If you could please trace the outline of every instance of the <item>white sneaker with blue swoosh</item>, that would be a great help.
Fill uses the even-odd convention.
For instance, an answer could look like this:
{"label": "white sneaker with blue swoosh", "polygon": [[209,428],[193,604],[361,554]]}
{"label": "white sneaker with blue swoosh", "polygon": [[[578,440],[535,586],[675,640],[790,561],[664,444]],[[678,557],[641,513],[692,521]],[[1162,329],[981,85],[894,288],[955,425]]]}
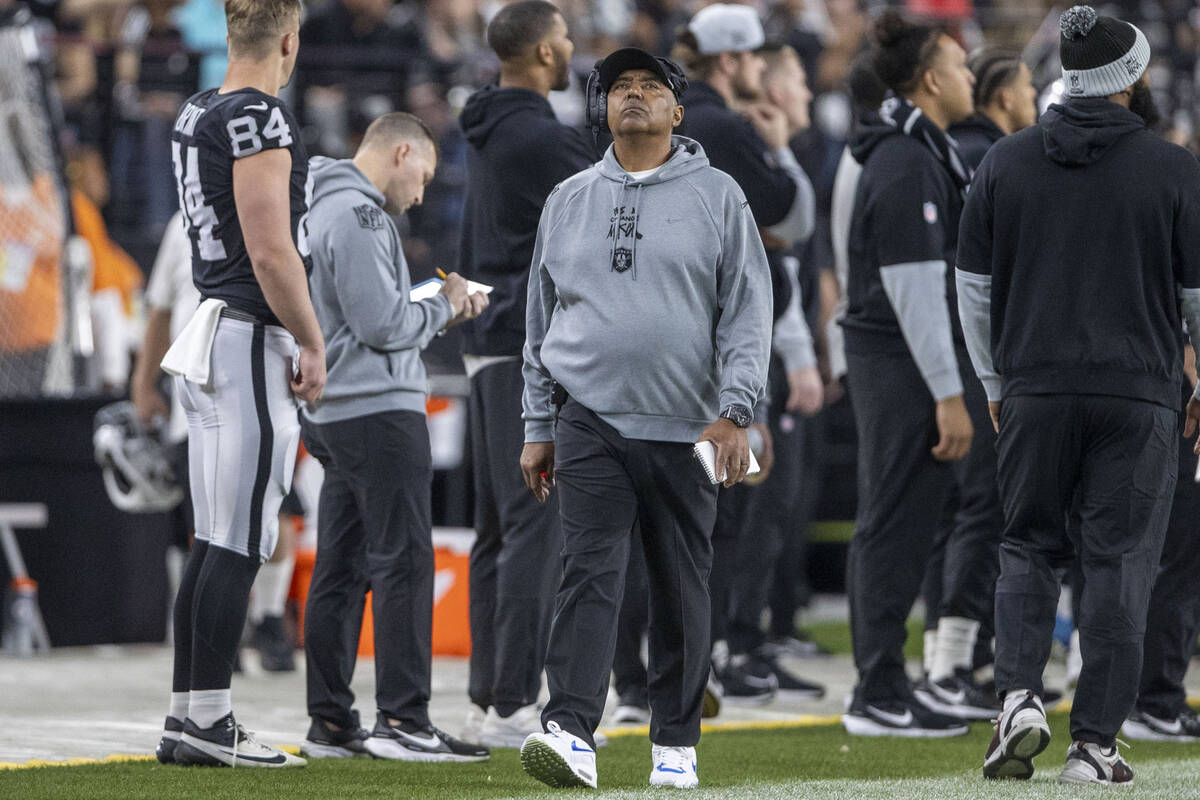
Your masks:
{"label": "white sneaker with blue swoosh", "polygon": [[579,787],[597,788],[596,754],[594,749],[585,740],[561,729],[557,722],[548,721],[546,733],[532,733],[525,740],[520,750],[521,764],[526,773],[545,784],[556,788],[580,786]]}
{"label": "white sneaker with blue swoosh", "polygon": [[698,777],[696,752],[694,747],[652,745],[652,759],[654,764],[650,777],[650,785],[655,787],[694,788],[698,786]]}

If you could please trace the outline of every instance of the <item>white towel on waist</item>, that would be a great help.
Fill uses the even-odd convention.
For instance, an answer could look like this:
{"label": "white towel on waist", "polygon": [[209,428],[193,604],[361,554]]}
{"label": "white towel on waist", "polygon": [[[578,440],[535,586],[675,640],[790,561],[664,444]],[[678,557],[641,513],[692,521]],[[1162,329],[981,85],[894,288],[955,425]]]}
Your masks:
{"label": "white towel on waist", "polygon": [[181,376],[190,381],[203,385],[209,383],[212,347],[221,311],[228,304],[224,301],[210,298],[201,303],[186,326],[172,344],[161,362],[162,370],[173,376]]}

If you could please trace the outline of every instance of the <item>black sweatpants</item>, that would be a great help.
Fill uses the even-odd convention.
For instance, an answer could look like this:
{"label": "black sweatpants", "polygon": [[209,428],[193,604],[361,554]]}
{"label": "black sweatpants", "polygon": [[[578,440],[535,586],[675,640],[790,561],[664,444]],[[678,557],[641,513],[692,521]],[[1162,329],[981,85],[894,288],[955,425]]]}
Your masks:
{"label": "black sweatpants", "polygon": [[864,702],[881,702],[911,696],[903,652],[907,617],[920,590],[937,526],[954,485],[955,473],[951,464],[935,460],[929,451],[938,441],[934,403],[916,365],[909,355],[852,347],[847,334],[848,391],[853,406],[858,436],[858,508],[855,532],[848,551],[847,588],[850,606],[852,642],[859,683],[855,691]]}
{"label": "black sweatpants", "polygon": [[551,697],[541,717],[590,742],[601,718],[608,689],[633,526],[639,524],[648,571],[649,619],[648,699],[652,715],[650,738],[653,743],[666,746],[692,746],[699,740],[701,706],[710,663],[708,575],[712,564],[711,535],[716,513],[716,490],[693,457],[692,444],[628,439],[572,398],[561,408],[556,428],[556,482],[564,537],[562,583],[556,597],[546,668]]}
{"label": "black sweatpants", "polygon": [[[1057,571],[1078,555],[1084,578],[1078,623],[1083,663],[1071,714],[1071,738],[1110,746],[1137,697],[1147,610],[1168,522],[1177,469],[1177,412],[1159,405],[1118,397],[1078,395],[1011,396],[1003,402],[998,440],[1000,489],[1006,521],[1000,555],[1001,570],[996,593],[996,685],[999,692],[1015,689],[1042,690],[1042,672],[1049,657],[1060,585]],[[1082,523],[1077,533],[1068,529],[1067,516],[1074,506]]]}
{"label": "black sweatpants", "polygon": [[646,561],[640,533],[635,525],[629,556],[619,620],[613,666],[613,684],[620,698],[644,706],[648,704],[647,693],[648,675],[641,654],[642,637],[647,633],[649,620],[648,616],[649,594]]}
{"label": "black sweatpants", "polygon": [[[1200,485],[1193,480],[1198,457],[1192,452],[1193,440],[1177,438],[1178,450],[1178,477],[1160,564],[1151,597],[1144,641],[1144,654],[1137,706],[1142,711],[1160,719],[1173,719],[1188,707],[1183,683],[1200,628],[1200,521]],[[1191,395],[1190,383],[1182,389],[1184,404]]]}
{"label": "black sweatpants", "polygon": [[351,714],[354,698],[349,684],[354,670],[366,592],[372,591],[377,708],[391,717],[419,725],[428,723],[434,578],[434,555],[431,537],[431,455],[425,415],[409,411],[393,411],[328,424],[303,423],[303,439],[308,450],[326,469],[319,502],[317,554],[305,612],[308,713],[344,727],[354,724]]}
{"label": "black sweatpants", "polygon": [[[955,464],[956,486],[935,544],[924,594],[927,605],[927,628],[935,627],[937,619],[944,616],[971,619],[981,623],[980,639],[990,638],[995,584],[999,571],[999,547],[1003,521],[997,478],[996,436],[983,387],[972,371],[963,375],[964,401],[974,429],[974,437],[967,457]],[[958,355],[960,366],[969,368],[969,356],[962,350]]]}
{"label": "black sweatpants", "polygon": [[561,534],[555,492],[545,504],[539,504],[524,484],[519,462],[525,436],[520,404],[524,385],[520,359],[487,366],[472,377],[469,410],[475,501],[476,538],[470,557],[469,586],[469,614],[472,644],[468,688],[470,701],[483,708],[493,705],[501,716],[508,716],[521,707],[535,703],[540,690],[554,593],[560,579]]}

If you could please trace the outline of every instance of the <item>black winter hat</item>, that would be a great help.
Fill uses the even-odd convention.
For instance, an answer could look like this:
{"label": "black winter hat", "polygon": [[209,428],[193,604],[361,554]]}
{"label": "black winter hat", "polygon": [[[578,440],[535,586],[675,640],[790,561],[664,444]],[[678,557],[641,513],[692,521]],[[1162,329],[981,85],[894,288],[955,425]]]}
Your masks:
{"label": "black winter hat", "polygon": [[1060,57],[1066,90],[1069,97],[1104,97],[1121,92],[1138,81],[1148,65],[1151,55],[1148,42],[1142,31],[1130,23],[1110,17],[1100,15],[1090,6],[1079,5],[1067,10],[1060,18]]}

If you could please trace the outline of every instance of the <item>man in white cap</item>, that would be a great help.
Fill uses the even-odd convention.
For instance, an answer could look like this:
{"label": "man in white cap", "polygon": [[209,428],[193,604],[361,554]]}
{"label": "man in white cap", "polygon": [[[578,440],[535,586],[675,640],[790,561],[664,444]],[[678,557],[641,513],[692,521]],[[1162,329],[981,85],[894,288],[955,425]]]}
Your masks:
{"label": "man in white cap", "polygon": [[[1005,516],[996,599],[996,686],[1005,703],[983,766],[985,777],[1028,778],[1050,735],[1040,699],[1042,671],[1049,656],[1059,585],[1057,569],[1079,557],[1084,579],[1079,623],[1083,663],[1070,719],[1071,743],[1060,782],[1122,786],[1132,782],[1134,773],[1117,751],[1115,735],[1136,701],[1150,595],[1162,549],[1178,467],[1173,438],[1178,427],[1183,358],[1179,333],[1185,319],[1194,341],[1200,331],[1200,165],[1188,152],[1151,134],[1146,126],[1155,116],[1145,72],[1151,53],[1144,34],[1134,26],[1078,5],[1062,15],[1060,49],[1068,100],[1050,107],[1036,126],[1000,140],[987,154],[974,178],[962,216],[956,274],[962,322],[973,363],[986,391],[998,434],[999,484]],[[1200,410],[1195,395],[1188,402],[1185,435],[1194,433]],[[1068,532],[1065,520],[1073,508],[1082,523]]]}
{"label": "man in white cap", "polygon": [[[787,257],[812,234],[815,224],[815,195],[811,184],[788,145],[793,132],[785,112],[767,100],[764,84],[766,62],[760,53],[766,38],[756,10],[748,6],[718,3],[702,8],[679,35],[673,54],[687,69],[690,85],[682,101],[688,110],[681,130],[704,147],[713,166],[731,175],[745,194],[764,243],[772,273],[775,325],[772,350],[775,355],[776,417],[785,411],[819,411],[822,385],[808,329],[801,315],[785,315],[793,289]],[[792,697],[821,697],[825,688],[793,673],[748,627],[733,625],[734,595],[744,599],[742,617],[757,621],[763,602],[739,585],[740,542],[752,526],[759,535],[772,526],[759,520],[781,506],[774,494],[787,482],[799,467],[793,465],[801,454],[794,446],[783,448],[781,472],[762,489],[745,487],[722,493],[713,539],[716,555],[711,584],[713,607],[714,670],[730,700],[769,700],[777,689]],[[755,550],[763,563],[774,563],[784,544],[781,533],[767,535]],[[761,587],[763,576],[756,571],[752,579]],[[763,405],[761,422],[769,421]],[[778,428],[766,436],[770,442]]]}

